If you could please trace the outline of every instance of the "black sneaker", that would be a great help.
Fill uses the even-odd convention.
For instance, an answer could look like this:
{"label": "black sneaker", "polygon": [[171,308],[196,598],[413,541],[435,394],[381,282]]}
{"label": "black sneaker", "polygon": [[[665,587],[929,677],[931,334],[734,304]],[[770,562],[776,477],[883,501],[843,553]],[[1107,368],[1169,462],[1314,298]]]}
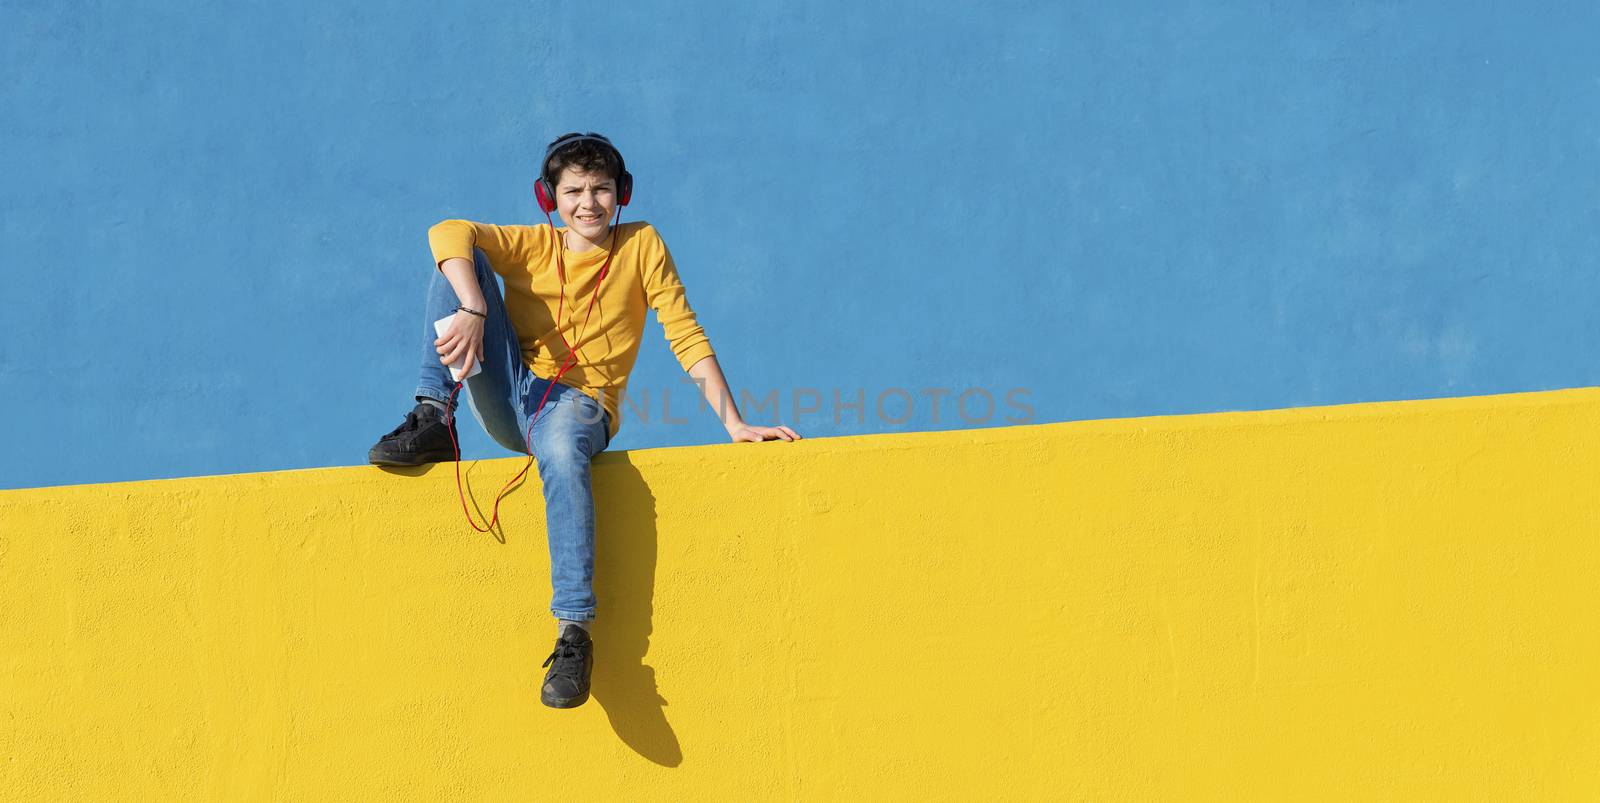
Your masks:
{"label": "black sneaker", "polygon": [[419,403],[407,416],[401,425],[380,439],[369,451],[369,462],[378,465],[413,466],[431,462],[451,461],[455,459],[455,451],[448,426],[440,409],[430,404]]}
{"label": "black sneaker", "polygon": [[590,685],[590,676],[593,664],[593,643],[585,629],[574,625],[568,625],[561,634],[553,652],[543,665],[550,667],[545,677],[540,699],[544,705],[555,708],[576,708],[588,700]]}

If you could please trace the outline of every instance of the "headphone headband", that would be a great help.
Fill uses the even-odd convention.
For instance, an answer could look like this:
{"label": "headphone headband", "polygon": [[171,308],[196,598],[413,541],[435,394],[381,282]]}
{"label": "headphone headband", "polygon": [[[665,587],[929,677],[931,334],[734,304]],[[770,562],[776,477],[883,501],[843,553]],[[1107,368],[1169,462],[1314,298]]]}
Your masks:
{"label": "headphone headband", "polygon": [[587,141],[599,143],[611,151],[617,159],[619,172],[616,191],[619,206],[627,206],[630,200],[633,182],[631,174],[627,171],[624,159],[619,149],[606,137],[594,132],[568,134],[558,138],[548,145],[540,165],[540,172],[535,188],[536,199],[542,211],[548,214],[555,211],[556,207],[555,199],[556,195],[553,178],[549,174],[549,163],[557,151],[574,144]]}
{"label": "headphone headband", "polygon": [[626,172],[625,163],[619,149],[606,137],[597,133],[591,132],[584,134],[572,133],[559,138],[548,145],[541,164],[541,177],[551,178],[548,174],[550,160],[558,150],[580,142],[589,141],[601,143],[617,157],[622,172]]}

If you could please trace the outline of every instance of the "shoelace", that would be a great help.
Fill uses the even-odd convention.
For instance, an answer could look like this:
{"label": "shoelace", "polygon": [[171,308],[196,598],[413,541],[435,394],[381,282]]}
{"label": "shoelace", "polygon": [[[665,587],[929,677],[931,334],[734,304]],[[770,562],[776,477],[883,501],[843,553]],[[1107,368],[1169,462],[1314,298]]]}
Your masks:
{"label": "shoelace", "polygon": [[540,667],[548,667],[554,662],[553,674],[557,676],[581,677],[583,661],[583,650],[578,644],[561,639],[557,643],[556,648]]}
{"label": "shoelace", "polygon": [[414,431],[419,428],[418,419],[414,410],[407,413],[404,422],[389,433],[384,437],[392,437],[406,431]]}

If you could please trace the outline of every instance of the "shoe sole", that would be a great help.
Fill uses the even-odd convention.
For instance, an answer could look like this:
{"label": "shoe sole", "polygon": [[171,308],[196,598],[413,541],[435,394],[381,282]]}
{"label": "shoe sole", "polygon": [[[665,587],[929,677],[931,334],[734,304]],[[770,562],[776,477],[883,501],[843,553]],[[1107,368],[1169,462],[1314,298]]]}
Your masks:
{"label": "shoe sole", "polygon": [[431,454],[423,454],[409,459],[405,458],[380,456],[369,452],[369,463],[373,465],[386,466],[397,466],[408,467],[440,462],[452,462],[454,458],[454,453],[438,456]]}
{"label": "shoe sole", "polygon": [[547,696],[541,693],[541,702],[548,707],[560,709],[567,709],[579,707],[585,703],[589,698],[589,693],[586,692],[581,695],[571,698],[560,698]]}

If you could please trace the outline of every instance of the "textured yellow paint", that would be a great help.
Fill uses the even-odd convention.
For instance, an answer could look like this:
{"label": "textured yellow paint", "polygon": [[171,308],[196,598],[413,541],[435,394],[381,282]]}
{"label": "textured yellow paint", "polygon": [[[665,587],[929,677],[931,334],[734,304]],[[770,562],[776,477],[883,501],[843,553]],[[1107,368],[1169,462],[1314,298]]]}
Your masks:
{"label": "textured yellow paint", "polygon": [[[1549,393],[607,454],[598,462],[601,620],[594,702],[571,712],[541,708],[536,683],[553,635],[537,487],[523,487],[507,502],[505,544],[467,530],[447,465],[406,477],[369,467],[0,492],[0,791],[6,799],[523,800],[578,796],[606,800],[773,799],[1593,799],[1600,794],[1600,506],[1600,389]],[[519,467],[509,459],[473,466],[475,485],[486,495]]]}

